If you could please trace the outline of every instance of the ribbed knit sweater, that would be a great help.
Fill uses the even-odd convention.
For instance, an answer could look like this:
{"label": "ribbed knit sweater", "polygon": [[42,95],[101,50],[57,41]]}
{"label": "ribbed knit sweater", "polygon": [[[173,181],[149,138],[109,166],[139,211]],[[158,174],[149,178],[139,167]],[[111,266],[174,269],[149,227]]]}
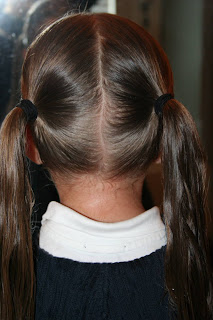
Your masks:
{"label": "ribbed knit sweater", "polygon": [[[40,234],[39,243],[36,247],[36,253],[35,257],[37,285],[36,296],[36,320],[94,320],[165,320],[174,319],[170,315],[168,300],[168,295],[165,290],[164,267],[164,258],[166,245],[162,245],[162,226],[159,221],[152,223],[154,229],[158,226],[159,230],[147,233],[144,229],[141,235],[137,233],[143,221],[143,226],[151,227],[150,223],[154,217],[157,221],[159,217],[153,209],[126,221],[107,224],[94,221],[68,208],[64,208],[66,213],[71,213],[68,220],[60,225],[55,223],[60,215],[50,210],[44,215]],[[143,250],[141,251],[143,256],[129,259],[139,254],[140,248],[138,238],[141,238],[142,244],[147,243],[150,249],[152,241],[155,247],[157,237],[160,248],[148,254]],[[95,252],[95,239],[99,240],[97,244],[97,251],[102,245],[105,252],[99,262],[94,262],[100,255]],[[69,250],[65,250],[61,255],[66,257],[60,257],[60,245],[64,247],[63,239],[67,238]],[[81,262],[70,258],[73,251],[76,258],[81,251]],[[109,242],[115,250],[111,253],[106,246],[105,241]],[[99,228],[103,232],[104,225],[108,225],[103,237],[98,232]],[[64,209],[61,204],[52,204],[53,208]],[[111,238],[108,237],[113,228],[117,230]],[[89,222],[84,233],[79,229]],[[93,262],[88,262],[89,252],[91,257],[95,257]],[[73,228],[73,240],[67,232],[70,227],[71,236]],[[79,246],[83,243],[87,245],[83,247],[87,252],[83,251]],[[133,231],[137,234],[137,238],[130,236]],[[125,248],[120,249],[123,241],[126,243]],[[54,234],[57,240],[54,244]],[[114,261],[116,256],[118,261]],[[104,262],[108,260],[114,262]]]}

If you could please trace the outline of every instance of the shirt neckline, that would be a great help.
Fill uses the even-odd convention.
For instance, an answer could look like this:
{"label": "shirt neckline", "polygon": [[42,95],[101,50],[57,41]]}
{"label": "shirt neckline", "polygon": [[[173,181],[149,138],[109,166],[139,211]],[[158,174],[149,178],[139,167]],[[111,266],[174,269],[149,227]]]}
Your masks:
{"label": "shirt neckline", "polygon": [[71,259],[83,262],[114,262],[129,261],[149,254],[159,249],[166,244],[166,238],[165,227],[162,221],[158,207],[154,207],[132,218],[122,221],[109,223],[93,220],[81,214],[74,210],[54,201],[49,203],[47,210],[42,219],[42,225],[39,237],[39,246],[43,249],[54,256],[58,257]]}

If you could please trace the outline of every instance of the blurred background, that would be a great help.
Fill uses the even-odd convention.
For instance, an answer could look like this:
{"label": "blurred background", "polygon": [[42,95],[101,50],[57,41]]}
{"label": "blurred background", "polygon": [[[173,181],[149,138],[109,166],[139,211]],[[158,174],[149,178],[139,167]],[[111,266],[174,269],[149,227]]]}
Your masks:
{"label": "blurred background", "polygon": [[[20,76],[21,68],[26,49],[36,36],[47,25],[68,12],[74,13],[83,11],[116,13],[122,16],[129,18],[141,25],[151,33],[161,44],[168,56],[174,73],[175,91],[175,97],[186,106],[194,118],[208,155],[209,171],[209,177],[212,176],[213,158],[213,43],[213,0],[86,0],[0,0],[0,125],[7,112],[17,104],[20,98]],[[147,207],[154,205],[160,205],[162,198],[162,194],[160,178],[161,172],[160,165],[156,165],[151,168],[146,181],[145,194],[147,201]],[[51,197],[57,197],[52,185],[35,176],[33,180],[35,193],[40,190],[37,201],[40,205],[39,210],[44,211],[48,202]],[[210,187],[209,202],[212,213],[213,211],[213,190],[212,179],[210,179]],[[212,234],[212,224],[209,222],[210,234]],[[39,184],[50,188],[40,188]]]}

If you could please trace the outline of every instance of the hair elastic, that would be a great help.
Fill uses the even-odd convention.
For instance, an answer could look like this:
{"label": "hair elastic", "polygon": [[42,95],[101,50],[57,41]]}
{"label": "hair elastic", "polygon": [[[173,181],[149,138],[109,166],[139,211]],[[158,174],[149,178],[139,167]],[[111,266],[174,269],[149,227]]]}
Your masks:
{"label": "hair elastic", "polygon": [[159,115],[159,113],[163,113],[162,112],[163,107],[167,101],[174,98],[174,95],[170,94],[164,94],[162,95],[155,101],[154,106],[156,114]]}
{"label": "hair elastic", "polygon": [[26,99],[23,99],[15,106],[21,108],[24,112],[27,118],[27,121],[35,121],[38,115],[38,112],[36,107],[31,101]]}

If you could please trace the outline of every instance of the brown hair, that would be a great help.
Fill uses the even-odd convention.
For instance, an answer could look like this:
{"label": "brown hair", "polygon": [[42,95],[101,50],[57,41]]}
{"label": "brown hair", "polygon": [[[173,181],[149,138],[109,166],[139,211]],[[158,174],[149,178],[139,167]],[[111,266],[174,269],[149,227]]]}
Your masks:
{"label": "brown hair", "polygon": [[[162,209],[167,233],[167,244],[165,260],[166,284],[170,299],[170,305],[178,310],[178,319],[190,320],[211,319],[213,306],[212,297],[212,275],[208,258],[208,245],[206,231],[206,168],[205,159],[194,122],[185,107],[175,99],[169,100],[164,107],[163,113],[157,116],[154,110],[154,101],[161,95],[167,93],[173,94],[173,81],[172,72],[166,56],[159,44],[141,27],[124,18],[107,14],[79,14],[60,19],[45,30],[29,48],[23,67],[22,80],[22,98],[31,100],[37,107],[39,116],[35,122],[30,125],[33,137],[44,166],[51,172],[73,175],[88,173],[98,174],[107,179],[114,177],[132,177],[146,171],[150,164],[162,153],[163,170],[164,198]],[[28,179],[25,151],[25,137],[26,119],[21,109],[14,108],[4,122],[1,134],[1,249],[1,291],[0,295],[1,319],[21,319],[33,316],[33,294],[34,282],[33,257],[30,230],[30,216],[32,209],[32,195]]]}

